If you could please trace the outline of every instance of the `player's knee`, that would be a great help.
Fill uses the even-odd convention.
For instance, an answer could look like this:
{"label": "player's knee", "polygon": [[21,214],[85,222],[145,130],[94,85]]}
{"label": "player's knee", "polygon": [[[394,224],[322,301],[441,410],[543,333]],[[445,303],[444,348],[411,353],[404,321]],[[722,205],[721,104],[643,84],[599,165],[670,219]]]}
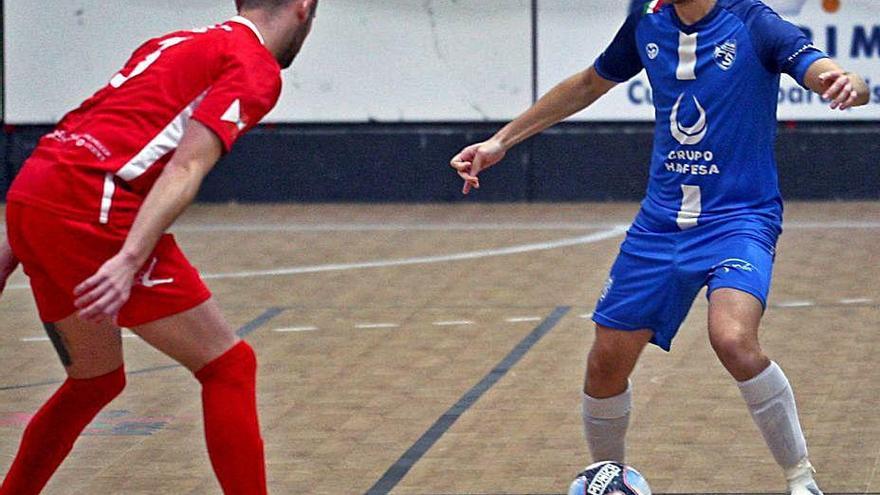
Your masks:
{"label": "player's knee", "polygon": [[127,382],[124,367],[120,366],[119,368],[105,375],[87,379],[70,379],[66,382],[72,393],[92,404],[103,405],[107,404],[120,395],[125,388]]}
{"label": "player's knee", "polygon": [[747,332],[730,329],[731,331],[713,333],[710,340],[713,349],[720,360],[728,367],[735,366],[739,363],[746,363],[760,359],[763,355],[756,338]]}
{"label": "player's knee", "polygon": [[212,361],[195,373],[196,378],[203,384],[211,382],[252,383],[256,375],[258,365],[256,355],[252,347],[246,341],[241,341],[223,354]]}

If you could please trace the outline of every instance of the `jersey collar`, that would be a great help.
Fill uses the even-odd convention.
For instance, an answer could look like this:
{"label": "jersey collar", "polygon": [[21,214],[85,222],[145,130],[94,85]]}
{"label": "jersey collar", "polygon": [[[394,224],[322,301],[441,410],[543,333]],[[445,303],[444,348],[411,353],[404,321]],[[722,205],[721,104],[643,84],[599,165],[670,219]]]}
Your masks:
{"label": "jersey collar", "polygon": [[712,9],[702,18],[692,25],[685,24],[679,17],[673,6],[669,4],[672,18],[679,30],[685,33],[690,34],[698,31],[702,28],[710,23],[715,19],[722,9],[722,0],[717,0]]}
{"label": "jersey collar", "polygon": [[242,16],[238,15],[229,20],[231,22],[235,22],[244,25],[253,31],[261,43],[261,44],[265,45],[265,40],[256,25],[250,20]]}

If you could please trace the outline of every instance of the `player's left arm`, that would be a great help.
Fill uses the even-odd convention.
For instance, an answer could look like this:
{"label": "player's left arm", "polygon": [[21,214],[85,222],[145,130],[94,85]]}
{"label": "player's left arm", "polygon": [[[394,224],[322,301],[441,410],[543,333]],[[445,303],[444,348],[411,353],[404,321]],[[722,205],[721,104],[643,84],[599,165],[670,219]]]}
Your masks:
{"label": "player's left arm", "polygon": [[866,105],[870,100],[870,91],[864,79],[858,74],[844,71],[836,62],[829,58],[821,58],[809,66],[804,78],[804,83],[808,88],[831,102],[830,107],[834,109],[844,110],[853,107]]}
{"label": "player's left arm", "polygon": [[135,276],[147,259],[164,233],[195,198],[203,180],[222,155],[223,145],[217,134],[196,120],[190,120],[178,148],[148,194],[119,253],[110,259],[92,276],[75,289],[76,305],[80,309],[79,316],[92,322],[115,317],[128,299]]}
{"label": "player's left arm", "polygon": [[4,235],[3,238],[0,242],[0,295],[2,295],[9,277],[15,271],[20,261],[14,255],[7,239]]}

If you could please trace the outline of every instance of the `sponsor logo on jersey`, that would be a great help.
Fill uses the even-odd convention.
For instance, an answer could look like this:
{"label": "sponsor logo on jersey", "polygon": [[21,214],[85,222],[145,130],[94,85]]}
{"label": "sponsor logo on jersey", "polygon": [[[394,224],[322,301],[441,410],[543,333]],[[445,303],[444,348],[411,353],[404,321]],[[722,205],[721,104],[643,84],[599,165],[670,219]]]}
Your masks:
{"label": "sponsor logo on jersey", "polygon": [[716,65],[725,71],[729,70],[735,62],[737,54],[737,44],[735,39],[730,39],[719,45],[716,45],[714,52],[714,58]]}
{"label": "sponsor logo on jersey", "polygon": [[699,115],[697,122],[691,126],[683,125],[678,119],[679,110],[685,95],[683,92],[678,98],[672,109],[670,117],[670,129],[673,136],[681,145],[695,145],[700,143],[706,136],[708,129],[707,113],[700,103],[696,96],[692,97]]}
{"label": "sponsor logo on jersey", "polygon": [[586,491],[588,495],[602,495],[613,480],[621,473],[621,469],[617,466],[613,464],[606,464],[595,474]]}
{"label": "sponsor logo on jersey", "polygon": [[651,43],[647,44],[646,49],[647,55],[650,60],[652,60],[656,59],[659,54],[659,48],[657,44],[655,43]]}

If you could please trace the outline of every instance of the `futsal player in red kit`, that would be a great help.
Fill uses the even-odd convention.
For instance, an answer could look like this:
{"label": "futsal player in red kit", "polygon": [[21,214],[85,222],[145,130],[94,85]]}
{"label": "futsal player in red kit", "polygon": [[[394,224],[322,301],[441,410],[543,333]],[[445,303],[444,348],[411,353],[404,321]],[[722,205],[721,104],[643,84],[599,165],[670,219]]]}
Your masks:
{"label": "futsal player in red kit", "polygon": [[201,384],[206,440],[211,463],[224,493],[239,495],[266,494],[264,452],[257,417],[255,382],[257,364],[252,347],[237,338],[197,273],[166,230],[195,197],[203,178],[238,138],[258,123],[275,106],[281,91],[280,69],[289,67],[309,34],[318,0],[238,0],[239,15],[224,23],[208,28],[175,32],[143,43],[108,85],[63,118],[54,131],[43,137],[11,186],[7,199],[7,238],[0,240],[0,291],[20,261],[30,281],[42,321],[66,369],[68,379],[38,411],[25,430],[17,455],[0,488],[0,495],[38,494],[72,448],[80,433],[125,386],[120,327],[126,327],[192,371]]}

